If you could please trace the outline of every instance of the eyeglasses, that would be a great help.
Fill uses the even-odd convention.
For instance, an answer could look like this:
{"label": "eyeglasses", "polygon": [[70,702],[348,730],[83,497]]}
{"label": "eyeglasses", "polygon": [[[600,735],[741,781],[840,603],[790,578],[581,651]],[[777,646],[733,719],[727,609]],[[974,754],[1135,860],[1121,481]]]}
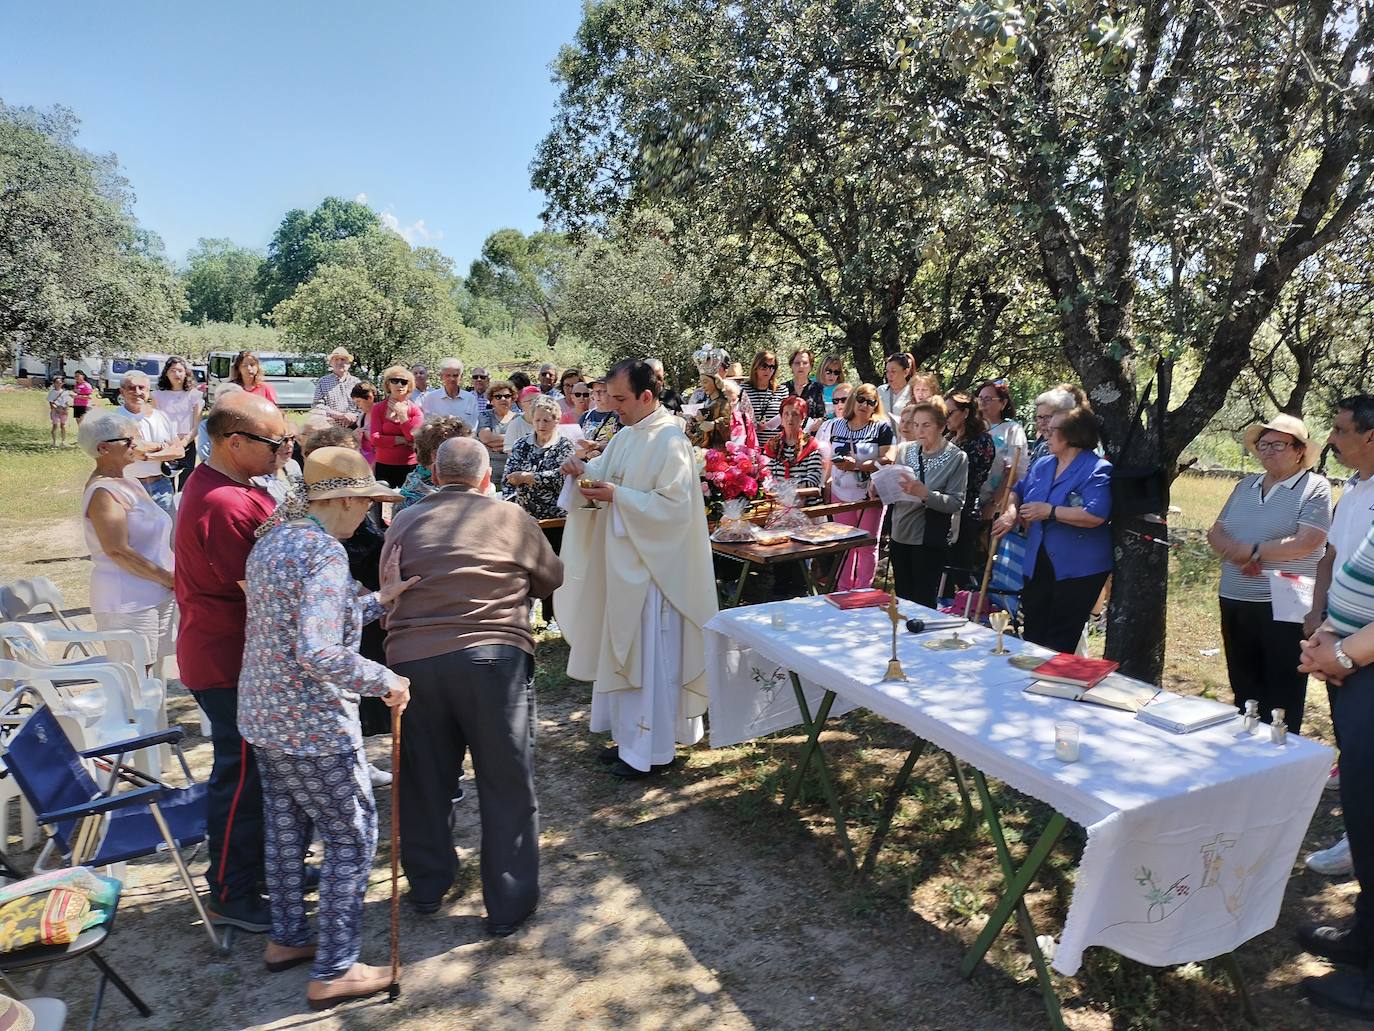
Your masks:
{"label": "eyeglasses", "polygon": [[490,378],[489,374],[473,374],[471,378],[475,380],[489,380]]}
{"label": "eyeglasses", "polygon": [[387,380],[388,385],[399,385],[404,386],[409,385],[409,380],[399,377],[394,377]]}
{"label": "eyeglasses", "polygon": [[493,393],[490,397],[491,400],[513,400],[513,395],[509,393]]}
{"label": "eyeglasses", "polygon": [[860,397],[856,399],[856,404],[871,407],[875,407],[879,404],[878,399],[867,397]]}
{"label": "eyeglasses", "polygon": [[843,396],[834,396],[833,401],[837,406],[845,404],[848,400],[848,395]]}
{"label": "eyeglasses", "polygon": [[1293,446],[1290,443],[1281,441],[1261,441],[1256,446],[1257,450],[1264,453],[1279,453]]}
{"label": "eyeglasses", "polygon": [[840,375],[841,370],[833,368],[826,368],[822,370],[822,375]]}
{"label": "eyeglasses", "polygon": [[133,442],[133,438],[128,436],[115,438],[109,438],[100,442],[104,443],[122,443],[131,446]]}
{"label": "eyeglasses", "polygon": [[757,368],[761,370],[776,370],[778,367],[777,363],[767,364],[769,363],[761,363]]}
{"label": "eyeglasses", "polygon": [[589,398],[592,394],[588,391],[574,391],[571,395],[575,398]]}
{"label": "eyeglasses", "polygon": [[993,395],[989,396],[980,396],[976,399],[979,404],[994,404],[1001,403],[1001,398],[997,395]]}
{"label": "eyeglasses", "polygon": [[288,438],[274,439],[246,431],[231,431],[225,436],[243,436],[267,446],[275,455],[282,447],[288,443]]}

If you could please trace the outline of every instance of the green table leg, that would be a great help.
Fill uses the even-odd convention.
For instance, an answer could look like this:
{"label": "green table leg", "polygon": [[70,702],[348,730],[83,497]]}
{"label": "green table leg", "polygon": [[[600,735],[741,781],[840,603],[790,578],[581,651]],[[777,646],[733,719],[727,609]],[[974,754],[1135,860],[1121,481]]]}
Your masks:
{"label": "green table leg", "polygon": [[1051,1026],[1058,1031],[1064,1031],[1064,1022],[1047,963],[1037,943],[1033,924],[1024,902],[1025,893],[1067,826],[1067,818],[1055,812],[1019,869],[1015,866],[983,773],[975,768],[973,777],[1003,873],[1006,892],[962,963],[961,972],[965,978],[970,977],[1000,931],[1014,913],[1037,974]]}
{"label": "green table leg", "polygon": [[858,873],[860,879],[866,877],[871,871],[883,843],[896,809],[910,779],[915,764],[928,746],[928,742],[918,739],[909,753],[898,775],[887,794],[881,813]]}
{"label": "green table leg", "polygon": [[963,813],[963,828],[971,828],[975,820],[975,814],[963,770],[955,756],[951,753],[945,753],[953,776],[959,791]]}
{"label": "green table leg", "polygon": [[747,560],[735,559],[741,562],[741,571],[737,581],[733,598],[722,595],[719,606],[723,609],[736,607],[741,603],[743,591],[746,579],[752,568],[751,562]]}
{"label": "green table leg", "polygon": [[797,673],[788,671],[798,703],[803,726],[808,730],[808,739],[803,748],[796,772],[783,801],[783,808],[789,808],[800,793],[801,784],[813,758],[816,760],[823,793],[832,813],[840,840],[851,869],[857,864],[838,796],[831,781],[824,756],[819,745],[819,738],[836,697],[834,692],[826,690],[813,720]]}
{"label": "green table leg", "polygon": [[1227,972],[1234,984],[1241,1003],[1243,1017],[1250,1025],[1258,1025],[1259,1021],[1236,957],[1235,952],[1229,952],[1218,958],[1220,962]]}

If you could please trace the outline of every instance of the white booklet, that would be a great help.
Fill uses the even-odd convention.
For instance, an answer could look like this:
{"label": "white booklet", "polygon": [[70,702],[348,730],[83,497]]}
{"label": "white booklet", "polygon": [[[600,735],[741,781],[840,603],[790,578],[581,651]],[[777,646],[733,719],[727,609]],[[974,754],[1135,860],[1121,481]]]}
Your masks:
{"label": "white booklet", "polygon": [[1166,693],[1151,685],[1117,673],[1112,673],[1090,688],[1086,689],[1080,686],[1056,681],[1036,680],[1025,688],[1026,692],[1105,706],[1129,712],[1138,712]]}
{"label": "white booklet", "polygon": [[1312,606],[1315,578],[1310,576],[1271,569],[1265,569],[1271,593],[1271,603],[1274,619],[1281,622],[1300,623],[1306,618]]}
{"label": "white booklet", "polygon": [[1135,719],[1171,732],[1183,734],[1224,723],[1239,717],[1239,712],[1234,705],[1213,699],[1193,696],[1177,696],[1166,700],[1162,698],[1138,711]]}

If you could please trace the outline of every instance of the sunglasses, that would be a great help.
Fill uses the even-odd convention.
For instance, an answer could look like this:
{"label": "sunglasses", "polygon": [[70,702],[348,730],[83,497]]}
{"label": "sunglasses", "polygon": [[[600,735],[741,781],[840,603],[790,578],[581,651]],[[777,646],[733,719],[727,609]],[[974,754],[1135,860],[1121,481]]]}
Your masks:
{"label": "sunglasses", "polygon": [[822,374],[829,375],[841,375],[841,369],[830,368],[826,368],[822,370]]}
{"label": "sunglasses", "polygon": [[409,385],[409,380],[399,377],[394,377],[387,380],[388,385],[400,385],[404,386]]}
{"label": "sunglasses", "polygon": [[131,446],[134,438],[126,436],[125,437],[113,438],[109,438],[100,442],[104,443],[122,443]]}
{"label": "sunglasses", "polygon": [[878,399],[867,397],[860,397],[856,399],[856,404],[871,407],[876,407],[878,404]]}
{"label": "sunglasses", "polygon": [[574,391],[571,395],[575,398],[589,398],[592,394],[588,391]]}
{"label": "sunglasses", "polygon": [[489,380],[490,376],[487,374],[473,374],[472,379],[477,380]]}
{"label": "sunglasses", "polygon": [[243,436],[260,443],[266,446],[275,454],[284,446],[288,443],[288,438],[274,439],[246,431],[231,431],[225,436]]}
{"label": "sunglasses", "polygon": [[513,400],[513,395],[508,393],[493,393],[491,396],[491,400]]}
{"label": "sunglasses", "polygon": [[833,399],[834,404],[839,405],[845,404],[848,400],[848,395],[843,396],[834,396]]}
{"label": "sunglasses", "polygon": [[765,364],[760,364],[757,368],[761,370],[776,370],[778,367],[777,363],[768,364],[764,363]]}

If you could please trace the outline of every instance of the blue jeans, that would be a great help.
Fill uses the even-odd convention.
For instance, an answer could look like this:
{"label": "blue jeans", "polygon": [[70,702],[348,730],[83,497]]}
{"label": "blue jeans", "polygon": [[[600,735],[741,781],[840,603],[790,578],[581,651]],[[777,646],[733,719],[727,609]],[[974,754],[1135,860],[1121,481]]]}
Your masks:
{"label": "blue jeans", "polygon": [[166,476],[162,476],[156,479],[144,482],[144,486],[154,502],[170,517],[174,517],[175,491],[175,486],[171,478]]}

